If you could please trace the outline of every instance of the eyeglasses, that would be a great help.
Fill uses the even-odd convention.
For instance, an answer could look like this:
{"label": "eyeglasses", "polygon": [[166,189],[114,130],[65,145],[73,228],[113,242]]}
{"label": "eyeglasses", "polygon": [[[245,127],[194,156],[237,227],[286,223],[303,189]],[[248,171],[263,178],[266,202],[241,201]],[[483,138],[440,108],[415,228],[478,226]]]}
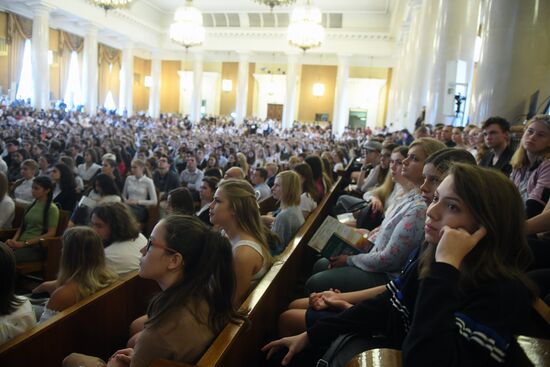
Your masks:
{"label": "eyeglasses", "polygon": [[154,244],[151,238],[150,237],[146,245],[146,252],[150,252],[149,251],[151,247],[155,247],[163,249],[174,254],[178,253],[179,252],[175,250],[165,246],[157,244]]}

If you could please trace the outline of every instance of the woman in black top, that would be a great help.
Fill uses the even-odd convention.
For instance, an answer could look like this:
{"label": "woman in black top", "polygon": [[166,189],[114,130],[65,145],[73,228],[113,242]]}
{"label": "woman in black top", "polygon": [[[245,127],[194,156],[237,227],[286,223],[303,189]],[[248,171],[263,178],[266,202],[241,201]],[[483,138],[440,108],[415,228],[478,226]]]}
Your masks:
{"label": "woman in black top", "polygon": [[76,183],[74,174],[66,164],[62,163],[54,164],[51,174],[51,179],[56,185],[54,192],[53,202],[57,205],[60,210],[73,211],[79,198],[79,196],[76,190]]}
{"label": "woman in black top", "polygon": [[512,182],[499,173],[478,167],[458,164],[451,168],[450,175],[439,185],[427,213],[426,226],[426,244],[418,259],[405,269],[402,275],[389,283],[385,291],[375,298],[359,303],[336,316],[320,320],[305,333],[271,342],[262,349],[270,355],[284,345],[289,350],[282,363],[286,365],[294,355],[310,345],[323,347],[329,345],[339,334],[356,333],[371,341],[373,346],[403,349],[403,366],[500,366],[509,361],[507,353],[515,342],[514,335],[520,333],[527,323],[534,296],[530,283],[522,272],[530,258],[525,238],[522,200]]}

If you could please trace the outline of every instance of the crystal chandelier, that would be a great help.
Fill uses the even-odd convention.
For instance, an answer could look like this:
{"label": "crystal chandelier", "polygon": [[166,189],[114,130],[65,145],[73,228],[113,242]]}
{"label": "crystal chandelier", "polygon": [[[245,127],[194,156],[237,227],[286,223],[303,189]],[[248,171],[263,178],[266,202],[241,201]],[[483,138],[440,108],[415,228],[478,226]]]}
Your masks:
{"label": "crystal chandelier", "polygon": [[287,6],[292,4],[297,0],[253,0],[256,2],[265,5],[269,6],[272,12],[275,6]]}
{"label": "crystal chandelier", "polygon": [[170,27],[169,35],[171,40],[183,46],[187,49],[190,47],[199,45],[203,43],[205,38],[205,30],[203,26],[203,19],[200,10],[192,6],[192,0],[187,0],[186,5],[177,9],[174,16],[174,22]]}
{"label": "crystal chandelier", "polygon": [[92,3],[97,6],[102,8],[106,11],[119,8],[124,8],[128,7],[133,0],[88,0]]}
{"label": "crystal chandelier", "polygon": [[319,8],[310,4],[310,0],[307,0],[306,5],[296,7],[293,11],[291,17],[290,24],[288,28],[288,39],[289,43],[300,48],[305,52],[307,49],[320,46],[323,42],[325,38],[325,30],[321,24],[322,18],[322,14]]}

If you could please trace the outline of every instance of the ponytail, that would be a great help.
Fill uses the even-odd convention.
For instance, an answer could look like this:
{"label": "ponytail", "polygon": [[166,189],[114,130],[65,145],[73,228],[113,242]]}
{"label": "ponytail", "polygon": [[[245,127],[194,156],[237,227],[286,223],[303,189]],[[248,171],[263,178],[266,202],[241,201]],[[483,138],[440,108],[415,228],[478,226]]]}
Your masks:
{"label": "ponytail", "polygon": [[48,194],[47,201],[44,208],[43,213],[43,223],[42,234],[47,233],[49,226],[48,228],[49,220],[49,209],[52,203],[53,199],[53,190],[50,190]]}
{"label": "ponytail", "polygon": [[[228,239],[208,228],[197,218],[185,215],[171,215],[161,221],[159,225],[164,225],[165,241],[168,248],[174,250],[182,256],[183,262],[180,279],[153,299],[147,311],[149,319],[145,325],[153,327],[167,319],[177,311],[185,307],[192,313],[199,322],[205,322],[216,334],[229,322],[237,323],[244,320],[244,317],[238,314],[233,305],[233,299],[236,287],[232,249]],[[207,320],[202,320],[201,308],[204,304],[208,305],[208,315]]]}
{"label": "ponytail", "polygon": [[208,295],[207,301],[210,306],[209,318],[209,325],[219,332],[229,322],[236,323],[243,320],[243,317],[236,312],[234,308],[233,301],[236,289],[236,283],[233,260],[232,248],[228,240],[219,233],[207,228],[205,235],[203,257],[207,257],[207,261],[213,265],[211,269],[210,279],[210,291]]}

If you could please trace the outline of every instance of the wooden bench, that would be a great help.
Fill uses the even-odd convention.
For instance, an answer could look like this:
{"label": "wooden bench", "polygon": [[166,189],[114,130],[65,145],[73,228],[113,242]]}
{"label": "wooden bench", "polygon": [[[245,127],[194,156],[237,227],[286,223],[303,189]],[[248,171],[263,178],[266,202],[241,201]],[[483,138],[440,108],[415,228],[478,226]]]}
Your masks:
{"label": "wooden bench", "polygon": [[59,219],[55,237],[41,238],[37,245],[46,249],[46,256],[43,261],[23,263],[17,264],[16,267],[19,274],[29,274],[41,272],[42,276],[41,280],[56,280],[60,262],[62,246],[62,236],[67,227],[71,213],[67,211],[61,210],[59,212]]}
{"label": "wooden bench", "polygon": [[[315,211],[311,214],[276,262],[245,301],[241,308],[248,310],[247,316],[250,321],[250,326],[230,324],[225,327],[196,365],[201,367],[212,366],[242,366],[255,365],[266,356],[259,349],[277,335],[277,323],[279,314],[285,309],[296,286],[298,278],[309,273],[315,258],[315,251],[308,247],[307,243],[324,220],[335,201],[335,194],[341,190],[342,180],[340,178]],[[164,360],[158,360],[151,363],[152,367],[185,366],[191,365]]]}
{"label": "wooden bench", "polygon": [[129,324],[137,317],[144,314],[151,295],[159,290],[158,285],[154,282],[140,278],[136,271],[125,276],[110,286],[83,300],[77,304],[61,312],[50,319],[8,342],[0,346],[0,366],[7,367],[27,367],[31,366],[60,367],[63,359],[72,352],[78,352],[96,356],[106,359],[119,347],[125,346],[129,336]]}

